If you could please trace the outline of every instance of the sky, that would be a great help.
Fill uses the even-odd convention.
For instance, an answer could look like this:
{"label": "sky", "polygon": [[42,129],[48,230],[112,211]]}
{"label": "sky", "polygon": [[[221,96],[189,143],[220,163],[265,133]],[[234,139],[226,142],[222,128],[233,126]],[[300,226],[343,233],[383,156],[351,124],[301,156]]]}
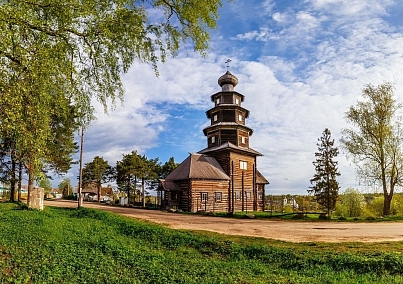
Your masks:
{"label": "sky", "polygon": [[[159,77],[155,76],[152,66],[136,62],[122,78],[126,92],[124,102],[116,104],[114,109],[105,114],[102,107],[96,104],[97,118],[85,132],[83,162],[90,162],[96,155],[101,156],[112,165],[133,150],[150,158],[158,158],[163,164],[172,156],[178,164],[188,157],[189,153],[195,153],[207,147],[207,140],[202,131],[209,123],[205,112],[214,106],[209,96],[221,90],[216,80],[227,71],[225,60],[231,59],[229,71],[240,80],[234,90],[246,96],[242,106],[251,112],[245,124],[254,130],[249,146],[263,154],[257,161],[258,170],[271,182],[266,187],[266,194],[306,194],[315,171],[312,163],[318,150],[317,143],[325,128],[329,129],[337,147],[340,143],[342,129],[349,127],[345,120],[345,114],[349,107],[361,100],[362,89],[368,84],[378,85],[388,81],[394,84],[396,100],[403,102],[403,2],[399,0],[235,0],[223,3],[217,29],[211,32],[210,48],[205,58],[194,52],[191,46],[185,45],[174,58],[158,65]],[[358,188],[362,191],[377,192],[378,188],[365,186],[356,178],[354,165],[341,150],[337,160],[341,175],[338,179],[342,192],[349,187]],[[73,184],[77,184],[78,166],[74,166],[66,176],[53,178],[54,187],[64,178],[70,178]]]}

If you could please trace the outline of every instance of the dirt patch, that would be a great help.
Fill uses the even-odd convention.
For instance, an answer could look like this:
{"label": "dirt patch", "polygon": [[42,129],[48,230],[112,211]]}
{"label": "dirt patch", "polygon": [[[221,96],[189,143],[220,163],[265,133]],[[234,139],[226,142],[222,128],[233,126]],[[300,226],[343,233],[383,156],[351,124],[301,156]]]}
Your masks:
{"label": "dirt patch", "polygon": [[[397,222],[369,223],[324,222],[319,224],[315,222],[283,221],[244,219],[229,219],[217,217],[203,216],[188,214],[171,213],[159,211],[128,208],[113,206],[101,205],[94,203],[84,203],[84,207],[101,209],[133,218],[143,219],[177,229],[194,230],[205,230],[230,235],[237,235],[258,237],[293,242],[372,242],[403,241],[403,222]],[[77,207],[77,202],[61,200],[55,201],[45,201],[45,206],[68,207]]]}

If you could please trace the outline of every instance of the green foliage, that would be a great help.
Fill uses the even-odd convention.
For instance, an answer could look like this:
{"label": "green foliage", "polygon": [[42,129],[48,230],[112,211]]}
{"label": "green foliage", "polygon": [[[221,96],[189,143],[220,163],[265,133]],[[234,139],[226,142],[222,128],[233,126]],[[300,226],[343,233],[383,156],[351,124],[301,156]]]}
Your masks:
{"label": "green foliage", "polygon": [[344,216],[353,217],[357,217],[361,216],[363,207],[364,205],[364,197],[359,191],[352,188],[347,188],[341,197],[341,201],[342,205],[345,209],[346,215]]}
{"label": "green foliage", "polygon": [[72,161],[71,156],[77,148],[73,140],[75,130],[79,126],[88,124],[93,118],[94,110],[91,103],[94,99],[99,101],[107,111],[109,101],[113,106],[117,99],[123,99],[124,92],[121,77],[135,61],[152,64],[157,75],[157,63],[175,55],[181,43],[193,42],[195,50],[203,54],[208,47],[209,29],[215,28],[221,0],[159,1],[102,0],[34,1],[12,0],[0,2],[0,139],[11,139],[14,144],[13,149],[18,161],[24,163],[29,175],[29,192],[33,191],[33,181],[36,176],[41,174],[46,165],[59,172],[67,172]]}
{"label": "green foliage", "polygon": [[179,164],[174,161],[174,157],[172,157],[161,167],[161,171],[159,175],[161,177],[159,178],[164,178],[170,174],[173,170],[177,168]]}
{"label": "green foliage", "polygon": [[72,195],[72,189],[71,182],[69,178],[65,178],[59,183],[58,187],[62,192],[64,198],[65,196],[65,198]]}
{"label": "green foliage", "polygon": [[101,190],[102,184],[108,182],[113,176],[113,169],[102,157],[96,156],[92,162],[86,163],[82,171],[82,181],[83,187],[88,187],[94,184],[97,189],[97,194],[98,202],[100,202]]}
{"label": "green foliage", "polygon": [[356,106],[351,106],[346,115],[347,122],[349,122],[353,127],[342,130],[343,136],[341,140],[344,148],[357,167],[357,173],[360,179],[366,183],[371,185],[377,183],[381,185],[384,198],[383,212],[382,215],[390,215],[391,205],[395,186],[400,183],[403,164],[403,129],[401,123],[401,119],[396,115],[402,106],[394,98],[393,85],[390,83],[384,83],[375,87],[370,84],[366,85],[362,92],[362,96],[365,101],[358,102]]}
{"label": "green foliage", "polygon": [[318,150],[315,154],[316,159],[313,163],[316,172],[314,176],[310,181],[312,185],[308,191],[314,195],[315,199],[321,207],[327,210],[328,216],[335,207],[336,201],[338,197],[339,185],[336,179],[336,177],[340,175],[337,168],[337,162],[333,160],[338,154],[338,148],[334,146],[334,140],[331,140],[331,132],[326,128],[323,133],[321,138],[317,140],[321,143],[317,143]]}
{"label": "green foliage", "polygon": [[374,216],[376,217],[383,216],[383,209],[384,201],[384,197],[380,196],[382,197],[376,197],[371,200],[367,206],[368,211],[372,213],[370,216]]}
{"label": "green foliage", "polygon": [[11,204],[0,204],[0,212],[2,219],[0,226],[1,257],[0,268],[0,279],[7,283],[178,283],[269,283],[339,283],[398,283],[403,281],[403,256],[391,250],[386,251],[365,245],[361,248],[356,245],[354,251],[348,252],[344,251],[343,245],[310,244],[306,245],[247,238],[243,241],[228,236],[199,234],[166,228],[156,225],[86,208],[74,209],[47,208],[43,211],[30,211],[10,210],[17,205]]}

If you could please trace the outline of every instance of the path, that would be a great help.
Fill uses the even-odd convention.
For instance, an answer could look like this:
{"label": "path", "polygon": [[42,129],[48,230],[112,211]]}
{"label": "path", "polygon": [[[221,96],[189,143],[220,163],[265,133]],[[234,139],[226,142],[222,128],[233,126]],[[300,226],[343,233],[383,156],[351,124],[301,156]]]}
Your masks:
{"label": "path", "polygon": [[[396,241],[403,241],[403,222],[356,223],[348,222],[312,222],[267,220],[243,219],[235,219],[216,217],[203,216],[190,214],[183,214],[171,213],[154,210],[148,210],[128,208],[117,206],[110,206],[94,203],[84,203],[84,207],[101,209],[122,215],[134,218],[143,219],[177,229],[196,230],[202,230],[211,231],[224,234],[260,237],[292,242],[373,242]],[[77,201],[58,200],[56,201],[45,201],[45,206],[70,207],[77,207]]]}

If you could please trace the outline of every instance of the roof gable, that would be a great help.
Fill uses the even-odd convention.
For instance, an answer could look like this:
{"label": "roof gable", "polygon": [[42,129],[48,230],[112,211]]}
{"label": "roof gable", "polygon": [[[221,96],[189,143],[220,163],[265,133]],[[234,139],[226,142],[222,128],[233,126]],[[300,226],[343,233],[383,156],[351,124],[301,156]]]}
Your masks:
{"label": "roof gable", "polygon": [[224,171],[215,158],[202,154],[190,154],[178,167],[165,178],[165,180],[173,180],[196,179],[202,179],[225,180],[229,180],[229,177]]}

